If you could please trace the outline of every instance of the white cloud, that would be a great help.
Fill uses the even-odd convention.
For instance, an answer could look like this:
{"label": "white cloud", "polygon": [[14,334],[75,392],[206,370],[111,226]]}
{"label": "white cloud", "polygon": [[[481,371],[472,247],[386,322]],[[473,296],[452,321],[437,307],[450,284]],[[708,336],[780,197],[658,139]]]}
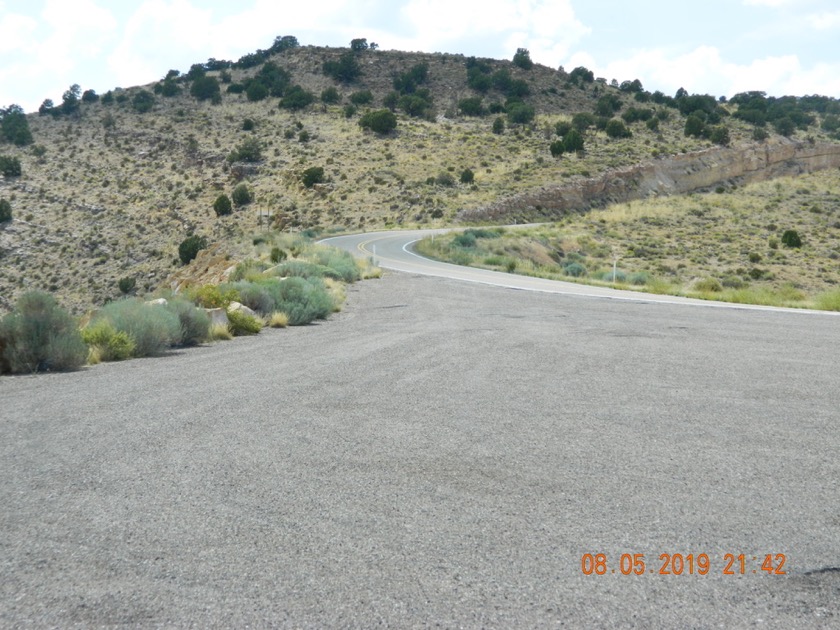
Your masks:
{"label": "white cloud", "polygon": [[499,46],[498,56],[510,57],[518,46],[528,48],[534,60],[547,65],[557,65],[569,48],[591,31],[576,18],[570,0],[521,0],[517,2],[506,0],[488,0],[482,4],[480,10],[470,3],[457,3],[450,0],[410,0],[402,9],[402,15],[414,28],[413,41],[415,50],[458,50],[458,41],[479,38],[502,38],[504,50]]}
{"label": "white cloud", "polygon": [[160,77],[171,67],[176,66],[180,59],[190,59],[194,62],[204,61],[206,52],[211,49],[213,34],[211,27],[211,12],[196,8],[186,0],[149,0],[138,7],[127,20],[119,44],[109,56],[107,62],[118,83],[126,87],[133,84],[150,82]]}
{"label": "white cloud", "polygon": [[[96,60],[113,39],[117,26],[117,22],[110,11],[101,7],[93,0],[75,0],[72,4],[58,0],[47,0],[39,15],[40,23],[32,17],[7,13],[0,22],[0,52],[8,53],[8,58],[0,67],[0,86],[4,86],[6,90],[21,90],[21,86],[47,84],[64,86],[55,93],[23,98],[10,94],[0,94],[0,103],[7,101],[17,102],[30,111],[47,96],[56,100],[71,83],[82,83],[77,75],[84,70],[86,65]],[[39,30],[44,32],[39,38]]]}
{"label": "white cloud", "polygon": [[32,39],[34,33],[37,28],[37,22],[30,17],[18,14],[4,14],[0,20],[0,53],[13,52],[18,50],[31,48]]}
{"label": "white cloud", "polygon": [[806,17],[806,21],[811,28],[821,31],[834,29],[840,27],[840,11],[835,11],[833,12],[825,12],[817,14],[813,14]]}
{"label": "white cloud", "polygon": [[760,6],[775,7],[779,7],[792,4],[796,2],[796,0],[744,0],[744,4],[748,6]]}
{"label": "white cloud", "polygon": [[572,57],[566,69],[581,65],[591,68],[599,76],[620,81],[639,78],[648,90],[658,89],[668,94],[674,94],[681,86],[693,93],[705,93],[730,96],[743,91],[760,90],[772,95],[835,94],[840,93],[840,64],[821,64],[812,68],[804,69],[797,55],[769,56],[744,64],[740,64],[725,60],[717,48],[708,46],[701,46],[685,54],[673,55],[662,49],[643,50],[630,57],[600,65],[589,55],[579,54]]}

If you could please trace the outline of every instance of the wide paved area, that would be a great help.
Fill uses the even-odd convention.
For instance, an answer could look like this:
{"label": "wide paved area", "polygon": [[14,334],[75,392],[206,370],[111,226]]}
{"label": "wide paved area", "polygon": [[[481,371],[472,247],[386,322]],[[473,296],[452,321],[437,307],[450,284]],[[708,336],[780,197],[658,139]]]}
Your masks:
{"label": "wide paved area", "polygon": [[[168,357],[97,366],[76,373],[0,379],[0,626],[285,627],[431,627],[771,628],[840,627],[840,319],[830,316],[669,305],[520,291],[392,272],[350,288],[346,310],[324,323],[172,353]],[[583,554],[594,554],[591,568],[605,575],[584,575]],[[645,561],[645,574],[621,574],[635,561]],[[666,553],[672,573],[682,566],[682,575],[659,575]],[[784,576],[761,570],[767,554]]]}

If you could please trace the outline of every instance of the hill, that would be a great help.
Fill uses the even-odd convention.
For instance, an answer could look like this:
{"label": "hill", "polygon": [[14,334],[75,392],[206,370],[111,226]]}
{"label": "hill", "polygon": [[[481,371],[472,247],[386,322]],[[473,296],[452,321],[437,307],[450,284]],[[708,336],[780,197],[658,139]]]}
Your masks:
{"label": "hill", "polygon": [[[354,43],[355,50],[299,46],[289,37],[234,63],[214,60],[192,66],[188,72],[169,71],[159,82],[97,95],[74,86],[63,102],[26,117],[34,142],[28,145],[1,144],[0,155],[20,161],[22,175],[0,179],[0,197],[9,200],[15,220],[0,227],[0,309],[27,289],[47,289],[77,313],[119,296],[118,280],[134,277],[139,292],[155,290],[180,264],[177,247],[188,235],[199,234],[237,258],[259,230],[356,230],[409,225],[446,225],[471,212],[552,185],[583,182],[662,157],[697,152],[716,145],[744,146],[764,141],[769,148],[788,140],[818,144],[836,142],[840,103],[821,97],[771,99],[760,93],[743,94],[727,103],[706,95],[649,93],[637,80],[608,84],[581,67],[569,72],[533,64],[520,56],[515,61],[466,58],[460,55],[379,51]],[[393,110],[397,128],[381,135],[359,125],[367,113]],[[231,196],[240,183],[248,190],[229,214],[218,216],[213,207],[220,195]],[[584,144],[575,152],[575,136]]]}

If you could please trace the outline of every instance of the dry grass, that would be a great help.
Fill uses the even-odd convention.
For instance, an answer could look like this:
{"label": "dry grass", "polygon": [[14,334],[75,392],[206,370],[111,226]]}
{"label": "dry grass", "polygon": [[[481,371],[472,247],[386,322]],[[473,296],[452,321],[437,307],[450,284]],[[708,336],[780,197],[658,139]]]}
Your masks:
{"label": "dry grass", "polygon": [[286,328],[289,323],[289,319],[287,314],[283,312],[274,312],[268,319],[267,323],[269,327],[274,328]]}
{"label": "dry grass", "polygon": [[211,326],[209,336],[210,340],[215,341],[220,341],[229,340],[233,339],[233,335],[227,326],[222,324],[216,324]]}
{"label": "dry grass", "polygon": [[[801,307],[836,308],[840,305],[840,195],[840,172],[835,170],[756,184],[726,192],[632,202],[572,217],[554,225],[524,230],[510,230],[499,239],[478,239],[475,248],[454,247],[451,236],[423,241],[421,251],[439,258],[506,271],[513,262],[518,273],[565,279],[564,266],[576,261],[587,270],[586,282],[610,285],[612,264],[615,259],[621,278],[644,274],[648,281],[636,287],[646,291],[744,303]],[[780,244],[781,234],[788,229],[794,229],[804,238],[802,248],[788,248]],[[617,286],[634,288],[631,282],[620,282]]]}

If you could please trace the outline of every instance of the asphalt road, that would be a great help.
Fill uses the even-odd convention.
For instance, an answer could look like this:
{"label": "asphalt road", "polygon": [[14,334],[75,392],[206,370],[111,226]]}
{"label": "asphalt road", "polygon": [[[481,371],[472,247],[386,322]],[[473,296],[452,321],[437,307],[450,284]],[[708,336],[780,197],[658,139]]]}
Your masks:
{"label": "asphalt road", "polygon": [[[78,373],[0,378],[0,627],[370,627],[837,628],[840,624],[840,380],[837,317],[652,303],[516,290],[406,273],[351,286],[345,310],[329,321],[147,359],[87,368]],[[585,553],[607,555],[605,575],[584,575],[580,561]],[[661,553],[686,555],[682,575],[660,575]],[[621,554],[644,554],[645,574],[621,575]],[[689,573],[687,554],[709,554],[709,574]],[[777,569],[785,553],[784,576],[760,570],[767,553]],[[733,576],[723,573],[731,553]]]}
{"label": "asphalt road", "polygon": [[[696,306],[784,312],[815,313],[805,310],[729,303],[616,289],[519,275],[461,266],[428,259],[414,252],[414,244],[421,239],[452,231],[451,227],[438,229],[385,231],[337,236],[323,239],[322,243],[345,250],[360,258],[374,259],[380,267],[408,273],[453,279],[502,287],[567,295],[596,297],[652,303],[692,305]],[[530,227],[537,224],[504,226],[510,229]],[[840,316],[840,313],[826,313],[831,316]]]}

